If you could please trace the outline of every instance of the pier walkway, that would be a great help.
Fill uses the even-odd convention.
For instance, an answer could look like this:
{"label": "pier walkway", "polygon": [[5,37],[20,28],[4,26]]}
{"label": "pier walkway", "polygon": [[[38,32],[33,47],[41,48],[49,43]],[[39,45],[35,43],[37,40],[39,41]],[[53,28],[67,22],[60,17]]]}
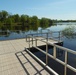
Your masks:
{"label": "pier walkway", "polygon": [[[27,38],[23,39],[8,40],[4,41],[0,41],[0,75],[60,75],[57,73],[47,65],[48,63],[48,57],[52,58],[53,59],[64,66],[64,75],[67,75],[67,68],[68,68],[76,73],[76,68],[75,68],[71,66],[67,63],[68,56],[68,52],[69,53],[76,55],[76,51],[71,50],[60,46],[56,45],[56,43],[61,43],[61,41],[51,40],[53,39],[47,39],[46,37],[46,41],[44,38],[39,37],[35,37],[35,38],[32,36],[27,36]],[[33,54],[30,52],[30,48],[33,47],[37,49],[46,55],[46,63],[44,63],[38,58]],[[65,58],[64,58],[65,60],[63,61],[59,60],[56,56],[56,52],[57,48],[64,51]],[[49,54],[48,51],[48,44],[52,46],[53,46],[53,55]],[[37,47],[42,45],[46,45],[46,51],[44,51],[41,49]]]}
{"label": "pier walkway", "polygon": [[25,49],[25,47],[28,48],[29,46],[25,39],[14,39],[16,40],[12,40],[0,41],[0,75],[50,75],[50,73],[42,66],[32,57],[31,57]]}

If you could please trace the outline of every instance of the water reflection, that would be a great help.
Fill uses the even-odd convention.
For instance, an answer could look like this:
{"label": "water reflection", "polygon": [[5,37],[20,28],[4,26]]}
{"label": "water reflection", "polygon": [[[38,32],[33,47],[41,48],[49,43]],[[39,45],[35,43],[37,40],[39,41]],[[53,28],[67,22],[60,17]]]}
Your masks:
{"label": "water reflection", "polygon": [[76,27],[74,26],[68,26],[70,27],[66,27],[66,28],[62,30],[62,35],[70,39],[71,38],[76,38]]}
{"label": "water reflection", "polygon": [[[44,32],[44,33],[48,31],[49,28],[50,31],[48,32],[53,31],[62,31],[62,35],[64,36],[62,39],[64,42],[63,46],[71,49],[76,51],[76,36],[75,31],[76,33],[75,27],[71,27],[72,25],[75,26],[76,23],[68,24],[70,23],[66,24],[68,23],[61,23],[47,28],[45,29],[43,29],[39,27],[38,30],[31,30],[27,31],[29,30],[25,31],[11,31],[7,33],[8,32],[3,32],[1,33],[0,31],[0,36],[1,34],[0,39],[0,40],[11,39],[17,38],[21,38],[26,37],[26,34],[34,33],[38,33],[36,32],[40,33]],[[76,69],[76,54],[74,57],[72,54],[68,54],[69,59],[68,57],[68,63],[75,67]],[[63,56],[64,58],[64,52],[58,49],[57,50],[57,58],[58,58],[64,61]],[[58,64],[58,66],[55,64],[53,63],[55,62],[49,61],[49,65],[53,67],[53,68],[57,70],[56,68],[60,66]],[[34,54],[38,55],[37,56],[39,55],[40,59],[44,60],[45,57],[44,57],[42,53],[38,52]],[[52,49],[49,49],[49,53],[51,53],[53,55]],[[55,33],[54,36],[57,36],[59,34]],[[2,35],[6,35],[7,36],[2,36]],[[74,75],[72,73],[69,74]],[[41,58],[42,56],[44,58]],[[59,69],[58,71],[60,72]],[[70,27],[68,27],[69,25]],[[60,74],[62,75],[62,73]],[[41,54],[41,57],[40,56]]]}

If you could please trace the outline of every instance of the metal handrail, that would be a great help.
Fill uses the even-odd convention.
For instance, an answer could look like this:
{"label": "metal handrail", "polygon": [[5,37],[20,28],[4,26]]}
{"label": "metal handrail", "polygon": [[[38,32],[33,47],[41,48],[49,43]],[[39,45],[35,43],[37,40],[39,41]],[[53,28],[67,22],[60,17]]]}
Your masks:
{"label": "metal handrail", "polygon": [[[52,37],[48,38],[49,33],[50,34],[54,32],[48,32],[44,33],[37,33],[33,34],[34,33],[26,35],[26,42],[27,40],[27,36],[32,36],[32,37],[36,35],[37,34],[37,35],[40,34],[46,34],[46,39],[44,36],[40,36],[43,37],[43,38],[48,40],[49,39],[51,39],[55,41],[61,41],[61,36],[59,35],[61,35],[59,31],[57,32],[58,34],[59,32],[58,38],[60,39],[55,39],[55,37],[50,36]],[[53,33],[57,33],[56,32],[55,32]]]}
{"label": "metal handrail", "polygon": [[43,62],[37,57],[26,48],[26,51],[38,61],[44,66],[52,73],[54,74],[52,75],[60,75],[57,73],[53,70],[47,65]]}
{"label": "metal handrail", "polygon": [[[34,35],[43,37],[48,39],[48,38],[52,39],[57,40],[61,40],[61,33],[60,35],[61,31],[54,32],[49,30],[50,29],[47,29],[48,31],[44,33],[45,32],[38,32],[38,31],[35,33],[30,33],[32,32],[29,33],[24,31],[18,30],[0,30],[0,36],[6,36],[4,37],[8,36],[9,37],[11,33],[12,33],[16,32],[14,33],[20,33],[19,36],[21,37],[25,37],[23,36],[27,37],[27,35],[33,35],[34,37]],[[53,33],[58,33],[58,35],[57,36],[53,36]],[[20,34],[23,32],[26,32],[24,34]],[[13,38],[17,38],[19,37],[15,37]],[[6,40],[8,40],[7,37]],[[15,35],[16,34],[14,34],[14,35]],[[49,36],[50,37],[48,37],[48,36]],[[11,39],[11,38],[10,37],[10,39]]]}
{"label": "metal handrail", "polygon": [[[32,44],[31,44],[32,46],[33,47],[37,49],[46,55],[46,64],[48,64],[48,56],[61,64],[64,65],[64,75],[67,75],[67,68],[68,68],[73,71],[76,72],[76,68],[75,68],[71,66],[67,63],[68,56],[68,52],[69,53],[76,55],[76,51],[74,51],[70,49],[54,44],[51,44],[50,42],[38,39],[36,37],[29,35],[28,34],[29,40],[29,50],[30,48],[30,42],[31,42],[30,39],[31,37],[32,39]],[[57,49],[55,48],[58,48],[64,51],[65,51],[65,61],[64,62],[57,58],[56,57],[56,51]],[[43,42],[46,43],[46,52],[41,49],[37,47],[37,42],[38,40]],[[53,46],[53,55],[49,54],[48,51],[48,47],[47,49],[48,45],[48,44],[52,46]],[[33,42],[35,41],[36,46],[33,46]],[[33,41],[34,38],[36,40]]]}

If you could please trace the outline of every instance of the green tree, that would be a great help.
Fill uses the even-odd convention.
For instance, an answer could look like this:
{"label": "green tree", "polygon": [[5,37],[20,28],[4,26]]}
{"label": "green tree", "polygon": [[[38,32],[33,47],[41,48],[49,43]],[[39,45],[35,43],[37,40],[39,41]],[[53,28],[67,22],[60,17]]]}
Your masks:
{"label": "green tree", "polygon": [[49,24],[49,19],[45,18],[41,18],[40,22],[40,26],[43,28],[47,28],[48,27],[50,23]]}
{"label": "green tree", "polygon": [[33,16],[32,18],[31,16],[31,27],[33,30],[37,30],[39,25],[39,21],[37,16]]}
{"label": "green tree", "polygon": [[25,15],[21,15],[20,22],[21,20],[22,26],[22,30],[25,30],[25,23],[26,19]]}
{"label": "green tree", "polygon": [[2,22],[0,20],[0,31],[2,27]]}
{"label": "green tree", "polygon": [[4,10],[3,9],[0,13],[0,20],[3,22],[8,16],[8,12]]}
{"label": "green tree", "polygon": [[20,21],[20,16],[17,14],[13,15],[12,18],[13,18],[15,23],[21,22]]}
{"label": "green tree", "polygon": [[31,23],[31,20],[29,16],[27,15],[21,15],[21,19],[22,27],[23,30],[27,30],[29,27]]}
{"label": "green tree", "polygon": [[13,19],[11,18],[7,18],[5,21],[5,25],[4,25],[7,31],[8,30],[12,30],[13,28]]}
{"label": "green tree", "polygon": [[16,29],[21,30],[29,30],[30,29],[37,30],[39,26],[40,27],[45,28],[51,25],[52,24],[54,24],[52,23],[56,21],[46,18],[37,19],[39,18],[36,16],[29,17],[28,15],[24,15],[23,13],[23,15],[15,14],[13,15],[8,13],[7,11],[3,10],[1,11],[0,12],[0,28],[4,29],[2,30],[7,29],[13,29],[18,30]]}

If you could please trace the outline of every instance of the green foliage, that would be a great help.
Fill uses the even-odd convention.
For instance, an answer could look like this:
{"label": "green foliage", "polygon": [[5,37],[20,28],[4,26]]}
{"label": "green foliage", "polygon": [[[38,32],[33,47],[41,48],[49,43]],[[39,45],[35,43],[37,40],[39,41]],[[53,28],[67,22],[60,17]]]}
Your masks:
{"label": "green foliage", "polygon": [[12,15],[7,12],[8,11],[3,10],[1,11],[0,12],[0,30],[29,30],[29,29],[33,30],[37,30],[38,28],[39,27],[46,28],[52,24],[53,22],[53,20],[47,18],[43,18],[39,19],[38,18],[37,16],[33,16],[31,17],[27,15],[23,15],[25,14],[21,15],[17,14]]}
{"label": "green foliage", "polygon": [[41,18],[40,25],[42,28],[47,28],[49,25],[49,19],[45,18]]}
{"label": "green foliage", "polygon": [[5,26],[6,30],[12,30],[12,24],[13,22],[11,18],[7,18],[5,21]]}
{"label": "green foliage", "polygon": [[32,30],[37,30],[39,26],[39,21],[37,16],[33,16],[32,18],[31,16],[31,26]]}
{"label": "green foliage", "polygon": [[1,11],[0,12],[0,20],[3,22],[8,16],[8,12],[4,10],[3,10]]}
{"label": "green foliage", "polygon": [[0,30],[2,28],[2,24],[0,20]]}
{"label": "green foliage", "polygon": [[20,22],[20,18],[18,14],[16,14],[11,17],[13,18],[15,23]]}
{"label": "green foliage", "polygon": [[74,38],[75,34],[76,27],[74,26],[68,26],[70,27],[66,27],[63,31],[62,29],[62,35],[63,35],[68,38]]}

